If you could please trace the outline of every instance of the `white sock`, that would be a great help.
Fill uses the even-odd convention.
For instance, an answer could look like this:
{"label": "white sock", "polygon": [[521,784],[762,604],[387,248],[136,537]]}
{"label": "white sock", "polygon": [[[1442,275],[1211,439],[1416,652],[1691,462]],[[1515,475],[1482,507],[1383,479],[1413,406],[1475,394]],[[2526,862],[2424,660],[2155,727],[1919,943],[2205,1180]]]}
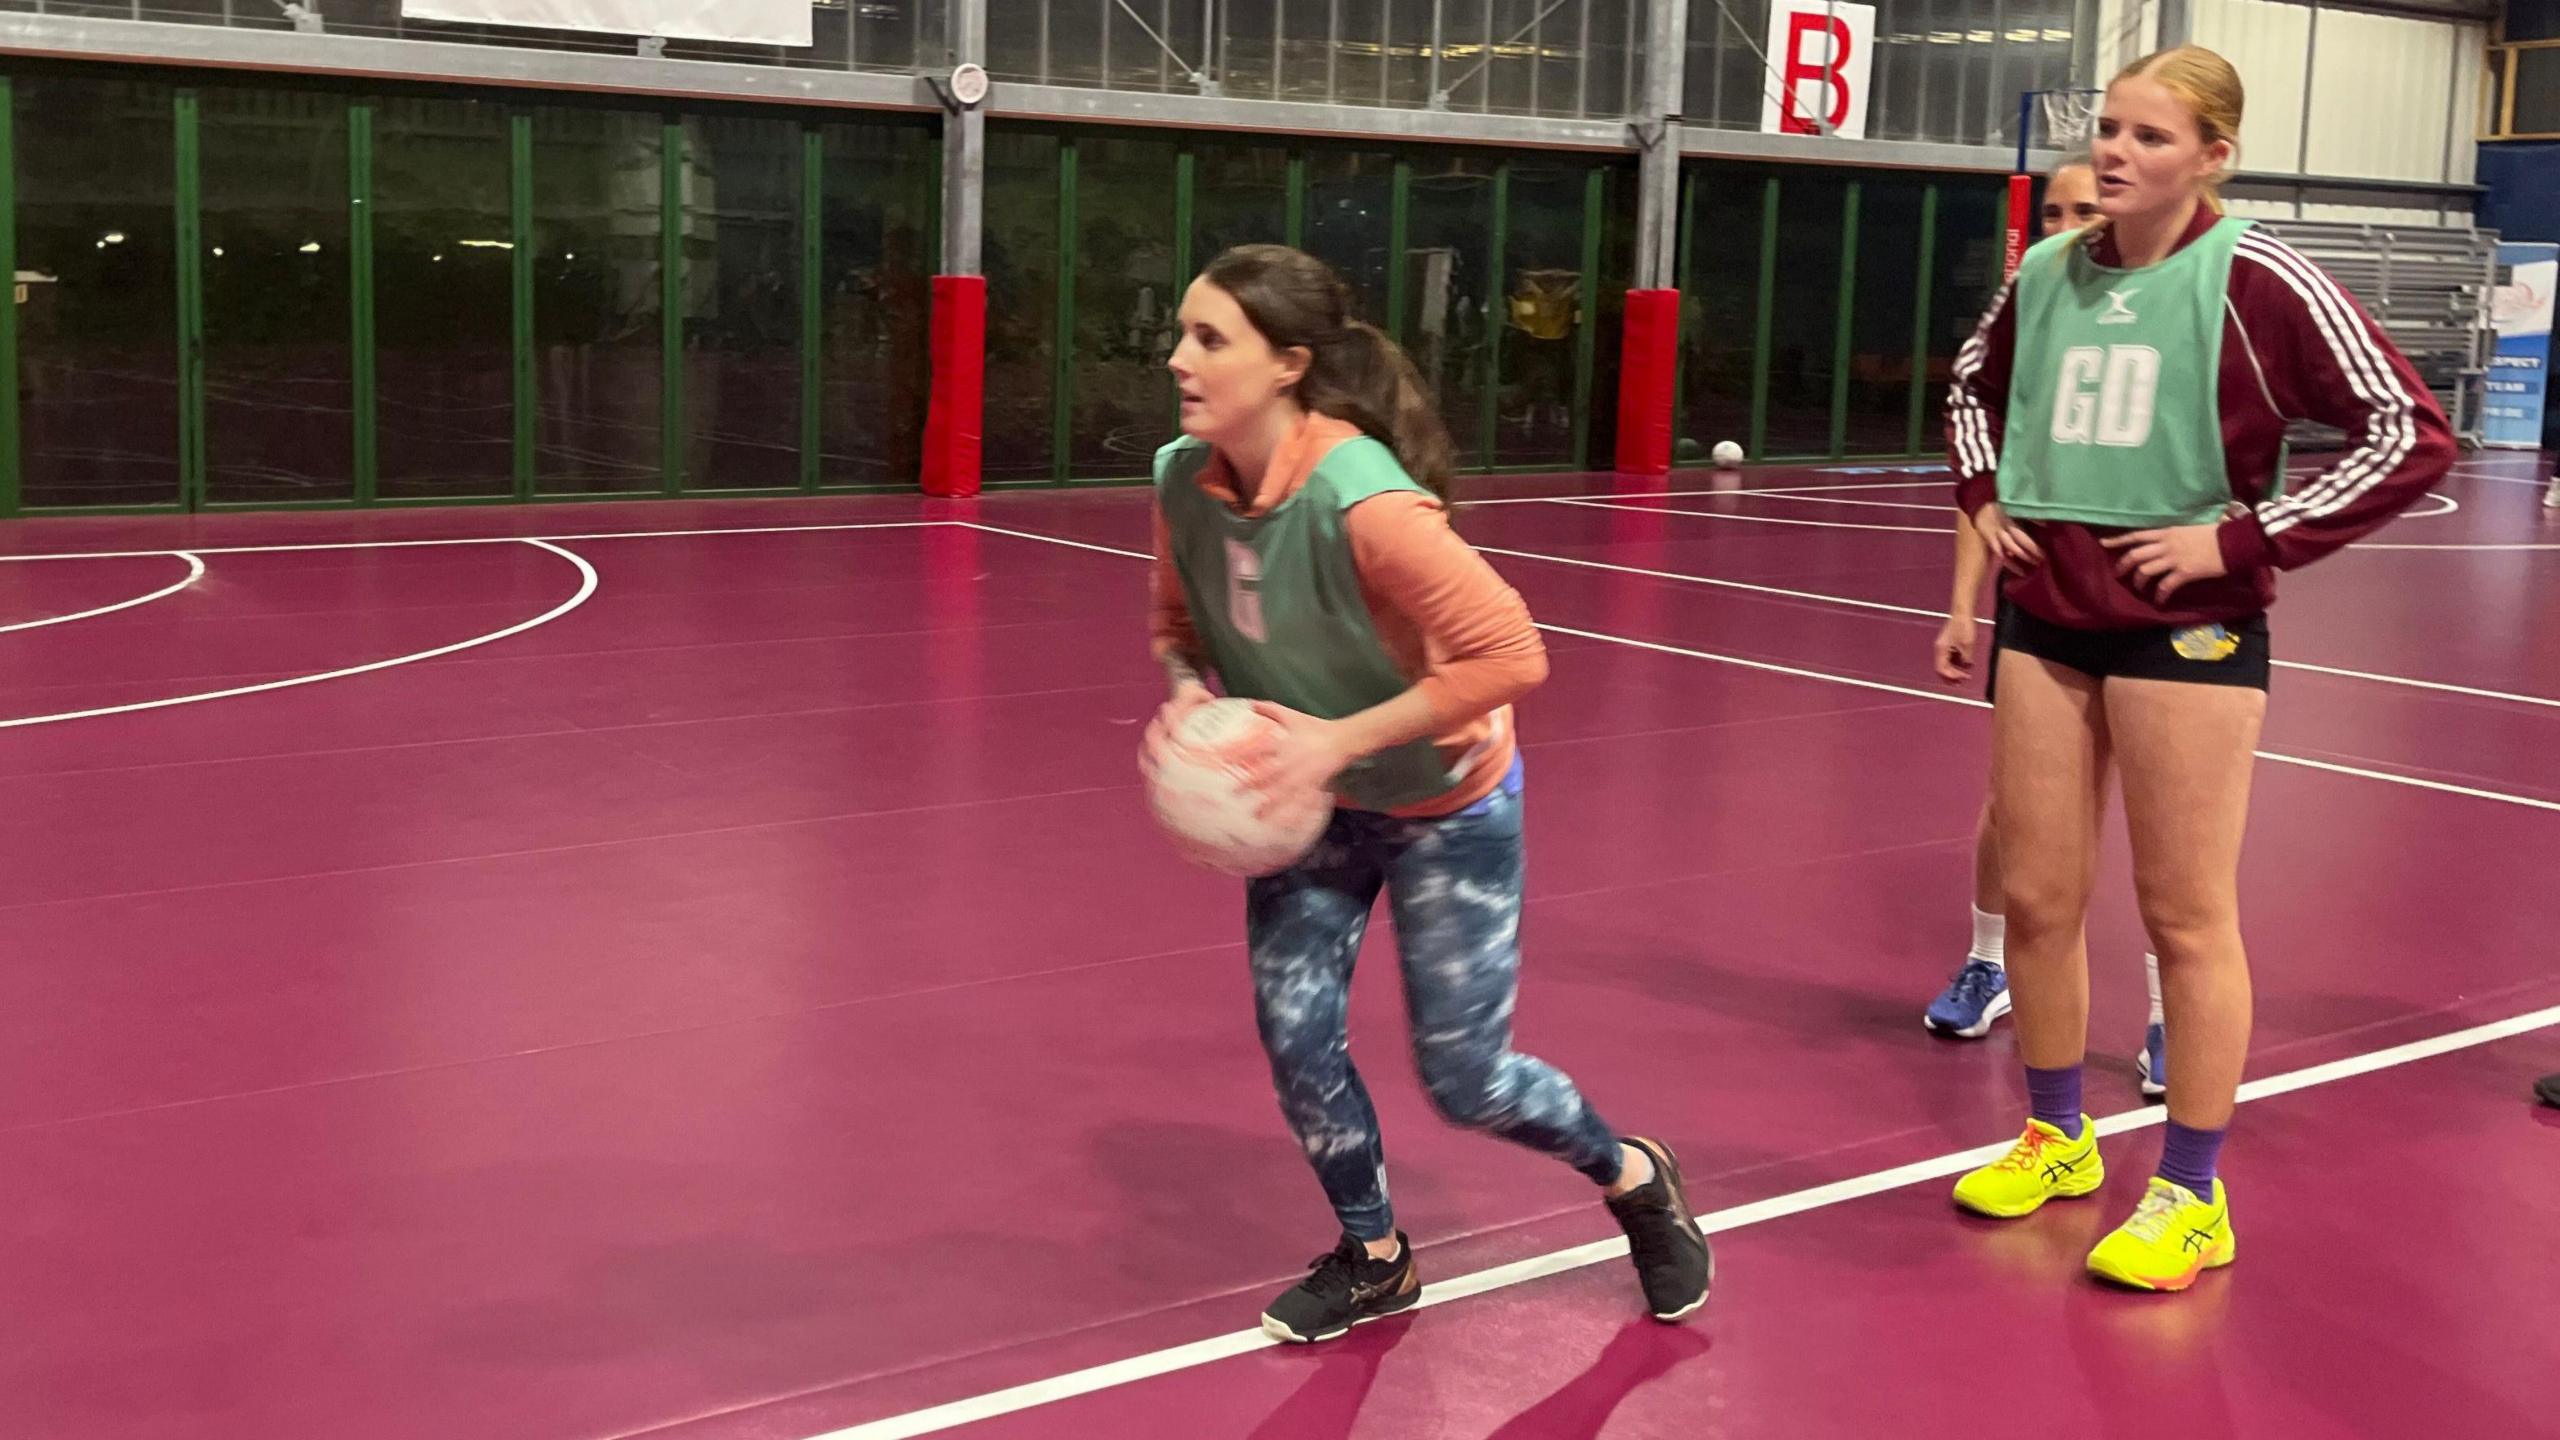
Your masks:
{"label": "white sock", "polygon": [[2005,914],[1989,913],[1974,907],[1972,911],[1973,927],[1973,940],[1969,958],[1987,963],[1997,968],[2005,968]]}
{"label": "white sock", "polygon": [[2150,1001],[2149,1024],[2160,1025],[2166,1023],[2162,998],[2159,962],[2157,954],[2146,954],[2146,970]]}

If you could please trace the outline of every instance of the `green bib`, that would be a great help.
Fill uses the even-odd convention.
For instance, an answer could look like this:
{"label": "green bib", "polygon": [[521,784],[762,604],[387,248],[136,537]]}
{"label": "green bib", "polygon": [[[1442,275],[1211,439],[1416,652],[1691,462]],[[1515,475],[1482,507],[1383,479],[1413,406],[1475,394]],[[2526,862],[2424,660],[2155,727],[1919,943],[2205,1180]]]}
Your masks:
{"label": "green bib", "polygon": [[[1392,699],[1412,685],[1388,655],[1362,594],[1346,527],[1347,511],[1361,501],[1393,490],[1429,493],[1409,477],[1387,447],[1365,436],[1336,445],[1297,493],[1262,517],[1245,517],[1201,489],[1196,479],[1213,454],[1206,443],[1187,437],[1163,448],[1156,457],[1155,486],[1193,625],[1227,694],[1276,703],[1320,718],[1341,719]],[[1384,811],[1446,795],[1460,781],[1427,738],[1358,761],[1335,781],[1336,794],[1355,808]]]}
{"label": "green bib", "polygon": [[2073,236],[2050,237],[2027,252],[2015,276],[2016,344],[1998,475],[1998,500],[2014,518],[2136,528],[2215,522],[2233,498],[2225,465],[2218,398],[2227,285],[2235,249],[2249,222],[2225,218],[2183,249],[2152,266],[2128,271],[2099,266]]}

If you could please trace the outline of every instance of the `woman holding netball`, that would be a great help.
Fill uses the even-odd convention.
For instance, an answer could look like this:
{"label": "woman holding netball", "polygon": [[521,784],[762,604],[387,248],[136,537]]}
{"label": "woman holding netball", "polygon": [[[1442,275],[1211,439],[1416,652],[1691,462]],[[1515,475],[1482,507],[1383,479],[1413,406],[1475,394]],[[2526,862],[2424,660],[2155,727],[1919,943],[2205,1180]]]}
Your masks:
{"label": "woman holding netball", "polygon": [[1545,678],[1545,653],[1521,598],[1447,524],[1452,445],[1407,356],[1381,332],[1349,317],[1347,287],[1322,262],[1283,246],[1248,246],[1222,254],[1188,290],[1172,369],[1180,387],[1183,436],[1157,456],[1153,644],[1172,694],[1147,734],[1146,765],[1159,766],[1184,715],[1210,698],[1203,675],[1213,672],[1229,695],[1252,699],[1278,730],[1253,776],[1269,796],[1330,789],[1338,804],[1322,839],[1288,870],[1250,882],[1246,932],[1259,1027],[1283,1113],[1315,1170],[1341,1229],[1340,1243],[1264,1312],[1263,1328],[1283,1341],[1320,1341],[1416,1303],[1421,1287],[1410,1244],[1394,1224],[1376,1115],[1346,1046],[1349,981],[1378,892],[1389,895],[1419,1072],[1444,1118],[1556,1157],[1596,1185],[1627,1235],[1650,1313],[1672,1322],[1705,1303],[1713,1266],[1668,1145],[1614,1132],[1561,1071],[1510,1048],[1523,894],[1522,771],[1510,705]]}

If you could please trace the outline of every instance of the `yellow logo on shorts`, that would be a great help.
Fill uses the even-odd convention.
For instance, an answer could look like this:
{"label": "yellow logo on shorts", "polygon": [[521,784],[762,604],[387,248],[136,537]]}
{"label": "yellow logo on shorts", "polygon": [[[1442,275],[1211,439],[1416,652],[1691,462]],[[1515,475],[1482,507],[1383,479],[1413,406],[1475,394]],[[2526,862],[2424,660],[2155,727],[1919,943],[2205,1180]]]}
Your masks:
{"label": "yellow logo on shorts", "polygon": [[2188,660],[2214,662],[2227,659],[2240,648],[2241,640],[2222,624],[2204,624],[2178,628],[2171,637],[2172,647],[2179,656]]}

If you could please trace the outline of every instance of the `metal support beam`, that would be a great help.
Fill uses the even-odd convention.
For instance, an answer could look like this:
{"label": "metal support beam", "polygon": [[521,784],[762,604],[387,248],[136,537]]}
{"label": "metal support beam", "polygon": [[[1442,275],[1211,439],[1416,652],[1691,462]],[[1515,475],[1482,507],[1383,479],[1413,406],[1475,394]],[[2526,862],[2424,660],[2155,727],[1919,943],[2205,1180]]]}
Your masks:
{"label": "metal support beam", "polygon": [[[974,276],[982,272],[986,154],[986,113],[983,105],[968,105],[944,116],[942,274],[953,276]],[[950,68],[966,63],[986,64],[988,0],[949,0],[947,15]]]}
{"label": "metal support beam", "polygon": [[202,207],[201,198],[201,109],[199,93],[190,88],[178,90],[173,110],[176,141],[176,222],[179,362],[180,502],[185,509],[201,509],[207,499],[206,388]]}
{"label": "metal support beam", "polygon": [[[17,304],[13,301],[0,311],[0,517],[13,517],[20,513],[23,490],[20,432]],[[8,76],[0,76],[0,273],[16,276],[16,177],[13,85]]]}
{"label": "metal support beam", "polygon": [[374,226],[374,108],[364,103],[348,106],[349,220],[349,272],[351,299],[351,367],[354,491],[357,504],[375,503],[379,477],[377,317]]}
{"label": "metal support beam", "polygon": [[[2311,0],[2304,57],[2302,112],[2297,149],[2296,174],[2308,174],[2308,147],[2311,130],[2311,117],[2314,112],[2313,98],[2317,75],[2316,61],[2321,13],[2320,0]],[[2301,218],[2304,208],[2297,191],[2295,206],[2296,217]]]}
{"label": "metal support beam", "polygon": [[[0,53],[276,72],[361,75],[387,78],[655,96],[914,110],[932,108],[933,95],[913,76],[690,61],[335,33],[321,34],[45,14],[0,14]],[[983,6],[986,0],[952,0],[953,7]]]}
{"label": "metal support beam", "polygon": [[679,118],[662,122],[659,154],[661,191],[660,240],[662,398],[661,403],[661,490],[668,495],[679,494],[685,486],[687,446],[685,348],[687,309],[687,166],[693,162],[686,123]]}
{"label": "metal support beam", "polygon": [[2158,32],[2153,48],[2157,50],[2166,50],[2187,43],[2193,36],[2193,20],[2190,0],[2158,0]]}
{"label": "metal support beam", "polygon": [[1688,6],[1672,2],[1650,5],[1644,93],[1635,109],[1637,138],[1644,147],[1641,162],[1635,288],[1669,289],[1677,283],[1673,270],[1678,241],[1680,172],[1682,151],[1681,98]]}
{"label": "metal support beam", "polygon": [[801,131],[799,240],[800,362],[800,486],[805,493],[815,493],[823,483],[824,405],[824,186],[825,150],[823,130],[812,123]]}
{"label": "metal support beam", "polygon": [[511,446],[514,499],[528,502],[537,490],[539,393],[536,366],[536,270],[534,210],[535,146],[531,115],[519,110],[509,116],[512,327],[511,331],[513,424]]}

